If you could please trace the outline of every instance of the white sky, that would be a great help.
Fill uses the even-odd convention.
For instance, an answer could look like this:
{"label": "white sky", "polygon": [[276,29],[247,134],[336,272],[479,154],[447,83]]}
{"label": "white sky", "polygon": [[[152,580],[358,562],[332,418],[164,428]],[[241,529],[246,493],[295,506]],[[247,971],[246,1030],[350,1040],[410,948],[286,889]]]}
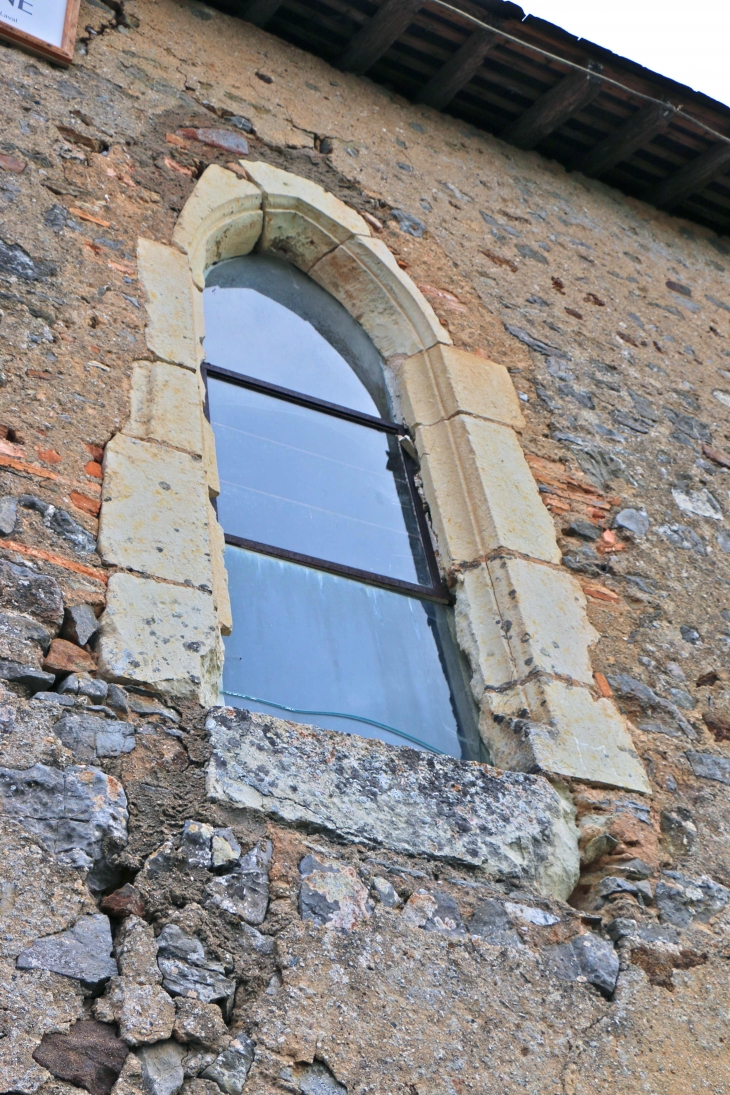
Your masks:
{"label": "white sky", "polygon": [[518,0],[525,13],[542,18],[575,35],[586,39],[730,105],[730,0],[694,0],[691,4],[678,0]]}

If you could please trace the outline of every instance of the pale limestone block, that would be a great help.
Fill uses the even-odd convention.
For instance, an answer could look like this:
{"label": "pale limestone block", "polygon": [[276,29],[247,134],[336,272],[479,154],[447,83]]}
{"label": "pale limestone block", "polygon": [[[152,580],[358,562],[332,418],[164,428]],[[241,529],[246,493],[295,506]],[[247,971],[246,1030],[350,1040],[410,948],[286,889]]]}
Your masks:
{"label": "pale limestone block", "polygon": [[220,493],[220,487],[215,446],[215,437],[211,424],[204,415],[202,422],[203,460],[203,469],[208,491],[210,498],[216,498]]}
{"label": "pale limestone block", "polygon": [[504,557],[490,560],[489,570],[519,679],[537,670],[574,679],[591,686],[593,678],[589,649],[599,638],[599,634],[587,619],[586,600],[579,583],[567,572],[523,559]]}
{"label": "pale limestone block", "polygon": [[217,519],[213,506],[209,502],[208,511],[213,598],[222,635],[231,635],[232,627],[232,613],[229,594],[227,571],[225,565],[225,543],[223,530]]}
{"label": "pale limestone block", "polygon": [[214,263],[230,257],[248,254],[253,248],[261,233],[263,221],[261,192],[258,187],[217,165],[210,165],[198,181],[178,218],[173,234],[173,242],[188,258],[194,282],[201,290],[204,286],[205,271]]}
{"label": "pale limestone block", "polygon": [[99,528],[98,551],[106,563],[176,582],[188,582],[196,587],[212,589],[208,525],[208,501],[202,461],[188,454],[118,434],[106,445],[104,461],[104,484]]}
{"label": "pale limestone block", "polygon": [[264,224],[259,249],[264,251],[271,250],[306,272],[324,255],[355,235],[369,237],[370,231],[365,221],[352,209],[314,182],[262,162],[241,161],[251,179],[260,187],[263,194]]}
{"label": "pale limestone block", "polygon": [[172,701],[193,698],[206,707],[217,703],[222,663],[222,647],[212,596],[192,587],[166,584],[118,571],[109,578],[107,605],[101,621],[101,631],[98,647],[100,675],[106,679],[151,687]]}
{"label": "pale limestone block", "polygon": [[203,450],[203,412],[198,379],[193,372],[168,363],[143,361],[134,364],[132,377],[130,418],[124,430],[125,434],[141,439],[159,441],[201,457]]}
{"label": "pale limestone block", "polygon": [[449,420],[416,430],[416,442],[421,459],[423,483],[440,549],[446,565],[475,561],[500,548],[506,548],[543,561],[560,562],[561,555],[556,543],[552,519],[543,504],[516,435],[511,428],[465,415],[458,415]]}
{"label": "pale limestone block", "polygon": [[431,306],[410,278],[398,266],[392,254],[381,240],[355,236],[325,256],[310,269],[310,276],[339,301],[363,327],[386,359],[402,354],[411,356],[440,343],[451,344],[451,338],[441,325]]}
{"label": "pale limestone block", "polygon": [[[609,699],[597,699],[584,687],[539,677],[500,693],[486,693],[480,721],[480,729],[495,764],[505,768],[574,778],[588,782],[650,794],[651,790],[642,762],[635,750],[624,719]],[[529,713],[529,720],[520,716],[526,709]]]}
{"label": "pale limestone block", "polygon": [[429,425],[460,412],[502,423],[520,430],[525,424],[511,377],[504,366],[454,347],[438,344],[430,349],[407,359],[396,372],[404,413],[410,426]]}
{"label": "pale limestone block", "polygon": [[516,672],[488,569],[484,563],[462,572],[456,591],[455,619],[458,644],[468,658],[472,674],[471,685],[477,702],[481,702],[485,687],[499,687],[516,679]]}
{"label": "pale limestone block", "polygon": [[194,293],[194,287],[186,257],[175,248],[141,238],[138,241],[138,276],[147,296],[147,317],[146,340],[149,350],[162,360],[196,369],[202,359],[202,344],[196,331]]}

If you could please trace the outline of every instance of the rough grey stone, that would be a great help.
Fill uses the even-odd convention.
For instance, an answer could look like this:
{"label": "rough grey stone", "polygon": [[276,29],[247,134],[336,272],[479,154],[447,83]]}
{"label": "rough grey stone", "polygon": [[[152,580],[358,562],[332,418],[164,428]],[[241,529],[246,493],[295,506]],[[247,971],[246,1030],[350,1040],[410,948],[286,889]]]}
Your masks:
{"label": "rough grey stone", "polygon": [[618,917],[608,923],[606,928],[607,934],[615,944],[624,938],[630,937],[637,932],[638,923],[634,918]]}
{"label": "rough grey stone", "polygon": [[662,920],[681,928],[687,927],[693,920],[706,924],[712,917],[724,909],[730,899],[730,890],[716,882],[708,876],[702,876],[698,879],[693,879],[675,871],[665,871],[656,886],[656,903]]}
{"label": "rough grey stone", "polygon": [[523,329],[517,326],[505,323],[504,325],[507,332],[532,349],[544,356],[570,360],[570,355],[560,349],[545,343],[531,335]]}
{"label": "rough grey stone", "polygon": [[0,535],[5,536],[11,535],[14,531],[17,518],[17,497],[10,495],[0,497]]}
{"label": "rough grey stone", "polygon": [[216,906],[239,917],[251,925],[261,924],[265,918],[269,900],[268,869],[271,859],[271,845],[268,841],[265,847],[256,846],[243,856],[232,871],[213,881],[206,887],[206,904]]}
{"label": "rough grey stone", "polygon": [[239,1034],[231,1043],[229,1047],[202,1073],[202,1077],[214,1081],[226,1095],[242,1095],[244,1086],[255,1055],[255,1044],[243,1034]]}
{"label": "rough grey stone", "polygon": [[570,522],[565,531],[569,535],[577,536],[584,540],[595,541],[601,536],[601,529],[594,524],[584,519],[576,518]]}
{"label": "rough grey stone", "polygon": [[611,997],[615,989],[619,973],[619,960],[612,944],[591,932],[574,937],[569,943],[559,944],[545,948],[544,955],[556,976],[567,981],[586,981],[599,989],[605,996]]}
{"label": "rough grey stone", "polygon": [[730,784],[730,758],[713,754],[688,751],[686,754],[695,775],[701,778],[713,780],[726,784]]}
{"label": "rough grey stone", "polygon": [[559,923],[559,917],[553,913],[545,909],[538,907],[521,903],[507,901],[505,904],[505,910],[512,920],[517,920],[527,924],[542,927],[547,927]]}
{"label": "rough grey stone", "polygon": [[201,941],[181,930],[177,925],[167,923],[158,937],[158,965],[163,977],[163,986],[172,995],[193,997],[205,1003],[224,1001],[227,1008],[231,1005],[236,983],[226,976],[225,966],[209,957]]}
{"label": "rough grey stone", "polygon": [[503,904],[495,899],[489,898],[481,902],[476,908],[468,925],[469,933],[483,938],[490,944],[501,946],[518,946],[521,942],[520,937],[515,929],[514,924]]}
{"label": "rough grey stone", "polygon": [[82,647],[86,645],[99,629],[99,625],[93,609],[88,603],[66,608],[62,633],[62,637]]}
{"label": "rough grey stone", "polygon": [[347,1095],[347,1088],[338,1082],[330,1070],[324,1063],[315,1061],[312,1065],[307,1065],[303,1068],[299,1077],[299,1091],[304,1095]]}
{"label": "rough grey stone", "polygon": [[25,616],[14,613],[0,613],[0,659],[31,664],[40,669],[41,656],[48,650],[53,634],[47,627]]}
{"label": "rough grey stone", "polygon": [[96,550],[96,541],[90,533],[71,517],[67,511],[60,509],[32,495],[20,495],[18,501],[21,506],[35,511],[41,514],[43,518],[43,524],[69,543],[80,555],[90,554]]}
{"label": "rough grey stone", "polygon": [[124,688],[114,683],[108,683],[106,702],[113,709],[121,712],[126,715],[129,710],[127,699],[127,694]]}
{"label": "rough grey stone", "polygon": [[55,704],[64,707],[75,707],[74,696],[51,691],[39,691],[32,696],[33,702],[37,702],[49,704]]}
{"label": "rough grey stone", "polygon": [[144,1088],[148,1095],[175,1095],[182,1085],[184,1080],[182,1061],[185,1051],[175,1040],[168,1040],[140,1048],[138,1054],[142,1068],[142,1077]]}
{"label": "rough grey stone", "polygon": [[85,696],[97,703],[103,703],[107,698],[109,687],[106,681],[99,678],[93,678],[86,674],[69,674],[57,687],[58,692],[62,694],[68,693]]}
{"label": "rough grey stone", "polygon": [[244,711],[227,708],[213,710],[206,724],[213,748],[206,779],[209,798],[251,808],[261,813],[334,833],[347,840],[381,845],[402,853],[446,859],[482,869],[489,876],[512,880],[564,898],[572,891],[578,876],[577,832],[558,794],[544,778],[515,772],[499,773],[486,767],[366,739],[289,723]]}
{"label": "rough grey stone", "polygon": [[180,722],[180,717],[177,712],[161,703],[155,696],[139,693],[130,689],[126,694],[126,700],[130,711],[141,715],[162,717],[176,723]]}
{"label": "rough grey stone", "polygon": [[[217,1052],[197,1046],[189,1047],[182,1062],[183,1067],[186,1078],[196,1078],[216,1060]],[[202,1080],[205,1089],[210,1084],[217,1095],[218,1090],[217,1085],[208,1080]]]}
{"label": "rough grey stone", "polygon": [[403,902],[392,885],[387,879],[377,876],[371,880],[371,892],[377,899],[382,904],[386,907],[392,909],[399,907]]}
{"label": "rough grey stone", "polygon": [[131,1046],[154,1044],[171,1037],[175,1015],[174,1005],[169,995],[158,984],[140,983],[129,977],[113,977],[108,984],[106,996],[95,1003],[94,1012],[97,1018],[117,1022],[121,1039]]}
{"label": "rough grey stone", "polygon": [[49,690],[55,682],[55,674],[48,673],[29,665],[0,659],[0,679],[22,684],[35,692],[43,690]]}
{"label": "rough grey stone", "polygon": [[662,810],[660,816],[660,826],[663,838],[673,856],[685,856],[691,854],[696,850],[698,838],[698,831],[690,812],[686,807],[678,806],[670,810]]}
{"label": "rough grey stone", "polygon": [[640,904],[651,905],[654,899],[650,884],[646,881],[634,881],[614,876],[602,879],[597,888],[598,906],[600,907],[613,897],[623,894],[628,894],[638,899]]}
{"label": "rough grey stone", "polygon": [[63,600],[61,590],[54,578],[40,574],[29,568],[13,564],[3,560],[0,564],[0,607],[31,615],[37,620],[48,625],[57,631],[63,619]]}
{"label": "rough grey stone", "polygon": [[228,1032],[218,1005],[184,997],[177,997],[175,1001],[176,1015],[173,1031],[174,1038],[183,1043],[193,1042],[214,1049]]}
{"label": "rough grey stone", "polygon": [[449,894],[436,890],[431,891],[420,889],[411,895],[404,908],[402,916],[403,922],[430,932],[439,932],[461,936],[465,935],[463,922],[456,902]]}
{"label": "rough grey stone", "polygon": [[698,631],[694,628],[688,625],[680,625],[680,634],[685,641],[693,645],[698,645],[701,641],[701,637]]}
{"label": "rough grey stone", "polygon": [[644,538],[648,531],[651,524],[646,511],[628,508],[619,512],[615,517],[613,523],[614,527],[621,528],[629,531],[638,539]]}
{"label": "rough grey stone", "polygon": [[55,732],[62,742],[80,762],[92,762],[103,757],[116,757],[130,752],[136,747],[135,727],[126,722],[104,719],[91,715],[65,715],[54,727]]}
{"label": "rough grey stone", "polygon": [[102,914],[81,917],[73,927],[59,934],[39,939],[17,956],[18,969],[44,969],[80,981],[84,987],[92,991],[98,990],[109,978],[117,974],[116,961],[111,957],[112,943],[109,918]]}
{"label": "rough grey stone", "polygon": [[185,821],[181,835],[180,850],[187,863],[191,867],[203,869],[209,869],[212,864],[211,846],[214,833],[213,826],[189,819]]}
{"label": "rough grey stone", "polygon": [[608,677],[609,684],[616,694],[637,701],[642,708],[650,711],[656,708],[666,711],[670,714],[687,737],[693,739],[697,736],[693,728],[677,708],[676,704],[658,695],[647,685],[624,674],[618,674]]}
{"label": "rough grey stone", "polygon": [[214,832],[211,849],[212,869],[228,868],[241,856],[241,848],[231,828],[217,828]]}
{"label": "rough grey stone", "polygon": [[299,911],[302,918],[319,925],[351,931],[355,925],[370,916],[370,908],[367,891],[360,881],[354,869],[346,864],[316,858],[312,855],[306,855],[300,863],[299,868],[302,879],[299,898]]}
{"label": "rough grey stone", "polygon": [[705,556],[707,552],[706,546],[696,532],[691,527],[680,524],[671,523],[658,526],[657,532],[673,546],[685,550],[690,550],[701,556]]}
{"label": "rough grey stone", "polygon": [[118,931],[115,946],[120,975],[124,978],[128,978],[139,984],[161,984],[162,978],[157,962],[158,946],[152,927],[136,915],[129,915],[123,922]]}
{"label": "rough grey stone", "polygon": [[73,766],[61,771],[42,764],[37,764],[26,770],[0,768],[0,799],[4,813],[16,819],[26,830],[40,838],[44,845],[65,865],[91,869],[86,881],[94,888],[105,888],[109,881],[107,856],[110,848],[121,848],[126,844],[128,815],[126,797],[120,782],[95,767]]}
{"label": "rough grey stone", "polygon": [[391,212],[401,231],[420,239],[424,234],[426,230],[425,224],[418,218],[411,214],[399,209],[393,209]]}
{"label": "rough grey stone", "polygon": [[686,710],[692,710],[696,707],[696,702],[692,696],[684,690],[676,688],[669,688],[668,692],[671,699],[677,706]]}

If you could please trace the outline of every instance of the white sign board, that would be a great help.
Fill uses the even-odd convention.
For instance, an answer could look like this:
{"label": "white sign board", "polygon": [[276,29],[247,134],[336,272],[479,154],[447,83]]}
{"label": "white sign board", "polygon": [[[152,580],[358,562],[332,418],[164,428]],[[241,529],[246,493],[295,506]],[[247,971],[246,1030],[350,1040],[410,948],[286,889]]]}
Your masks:
{"label": "white sign board", "polygon": [[0,35],[34,52],[53,60],[68,64],[72,61],[78,12],[79,0],[0,0]]}

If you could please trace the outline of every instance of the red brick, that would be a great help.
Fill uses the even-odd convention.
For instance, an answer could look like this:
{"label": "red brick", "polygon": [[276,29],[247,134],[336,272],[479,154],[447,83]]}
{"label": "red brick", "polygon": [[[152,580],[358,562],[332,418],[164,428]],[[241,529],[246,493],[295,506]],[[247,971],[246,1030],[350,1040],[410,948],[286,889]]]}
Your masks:
{"label": "red brick", "polygon": [[36,449],[37,454],[39,459],[45,463],[50,464],[56,464],[61,462],[62,458],[59,453],[52,449],[40,450],[42,449]]}
{"label": "red brick", "polygon": [[98,516],[100,509],[100,500],[91,498],[80,492],[75,490],[70,493],[70,499],[75,507],[94,516]]}
{"label": "red brick", "polygon": [[101,465],[98,461],[91,460],[84,467],[85,472],[89,475],[100,479],[103,478],[103,473]]}

